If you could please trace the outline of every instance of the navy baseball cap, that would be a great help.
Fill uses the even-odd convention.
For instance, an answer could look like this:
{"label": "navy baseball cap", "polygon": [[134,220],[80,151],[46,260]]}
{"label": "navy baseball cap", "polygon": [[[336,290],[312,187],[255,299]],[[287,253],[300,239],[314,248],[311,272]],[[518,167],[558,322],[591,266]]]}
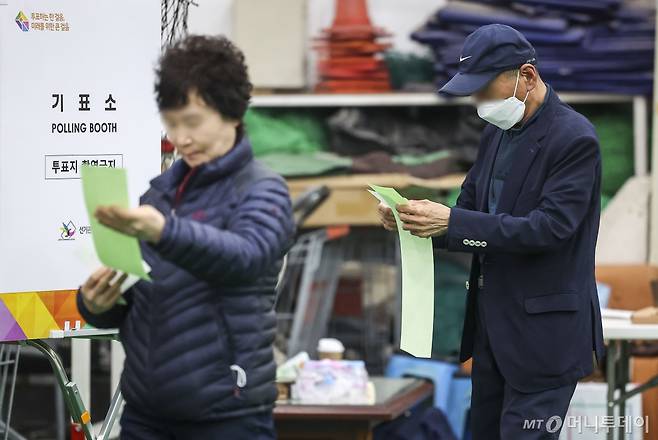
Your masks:
{"label": "navy baseball cap", "polygon": [[510,26],[499,24],[491,24],[480,27],[466,38],[459,61],[458,73],[439,90],[440,93],[458,96],[466,96],[471,95],[484,87],[499,74],[504,71],[517,68],[526,63],[536,64],[536,58],[535,49],[521,33]]}

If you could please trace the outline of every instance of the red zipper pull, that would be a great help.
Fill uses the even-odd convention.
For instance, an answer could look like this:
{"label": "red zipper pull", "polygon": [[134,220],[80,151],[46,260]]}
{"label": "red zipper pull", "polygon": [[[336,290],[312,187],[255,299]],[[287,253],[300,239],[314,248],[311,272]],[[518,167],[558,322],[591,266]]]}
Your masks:
{"label": "red zipper pull", "polygon": [[190,169],[185,176],[182,181],[179,185],[176,192],[172,213],[175,213],[175,209],[180,203],[182,199],[183,194],[191,177],[195,174],[198,168],[195,167]]}

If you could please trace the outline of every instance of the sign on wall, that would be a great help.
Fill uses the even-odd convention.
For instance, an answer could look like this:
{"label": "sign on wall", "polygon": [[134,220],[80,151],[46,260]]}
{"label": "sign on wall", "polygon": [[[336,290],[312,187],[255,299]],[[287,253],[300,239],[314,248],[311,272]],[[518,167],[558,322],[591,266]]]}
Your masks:
{"label": "sign on wall", "polygon": [[141,1],[121,0],[0,0],[0,341],[47,337],[50,331],[74,326],[80,319],[75,308],[74,291],[96,267],[89,223],[83,202],[79,170],[85,164],[103,167],[124,167],[128,170],[130,198],[136,206],[140,194],[148,188],[148,183],[160,170],[160,124],[153,94],[154,68],[160,52],[160,2],[156,0]]}

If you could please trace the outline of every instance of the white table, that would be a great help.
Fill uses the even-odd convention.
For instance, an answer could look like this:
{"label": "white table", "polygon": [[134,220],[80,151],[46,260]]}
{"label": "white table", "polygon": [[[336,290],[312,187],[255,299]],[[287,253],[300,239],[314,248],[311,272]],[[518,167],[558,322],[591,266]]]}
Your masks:
{"label": "white table", "polygon": [[[608,385],[607,414],[610,418],[614,416],[614,407],[618,405],[620,418],[625,416],[625,403],[629,398],[650,388],[658,386],[658,375],[629,391],[625,390],[630,378],[629,370],[630,350],[630,342],[637,340],[658,340],[658,324],[634,324],[627,318],[616,319],[610,318],[603,318],[603,337],[608,342],[607,359],[607,381]],[[619,439],[624,439],[624,426],[618,426]],[[614,438],[614,430],[609,430],[606,437],[610,440]],[[619,394],[615,397],[617,390]]]}
{"label": "white table", "polygon": [[603,318],[603,333],[604,339],[611,341],[614,340],[658,340],[658,324],[635,324],[626,319],[613,319]]}

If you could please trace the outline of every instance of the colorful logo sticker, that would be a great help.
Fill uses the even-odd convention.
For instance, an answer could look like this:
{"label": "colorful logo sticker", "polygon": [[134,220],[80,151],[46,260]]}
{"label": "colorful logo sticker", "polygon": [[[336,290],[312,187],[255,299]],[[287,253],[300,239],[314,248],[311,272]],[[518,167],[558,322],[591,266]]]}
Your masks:
{"label": "colorful logo sticker", "polygon": [[22,12],[24,11],[19,11],[18,15],[16,17],[16,22],[19,28],[24,32],[28,32],[29,30],[29,22],[27,16]]}
{"label": "colorful logo sticker", "polygon": [[76,232],[76,228],[73,222],[69,221],[68,223],[62,223],[62,227],[60,227],[60,233],[61,240],[71,240],[75,239],[73,238]]}

